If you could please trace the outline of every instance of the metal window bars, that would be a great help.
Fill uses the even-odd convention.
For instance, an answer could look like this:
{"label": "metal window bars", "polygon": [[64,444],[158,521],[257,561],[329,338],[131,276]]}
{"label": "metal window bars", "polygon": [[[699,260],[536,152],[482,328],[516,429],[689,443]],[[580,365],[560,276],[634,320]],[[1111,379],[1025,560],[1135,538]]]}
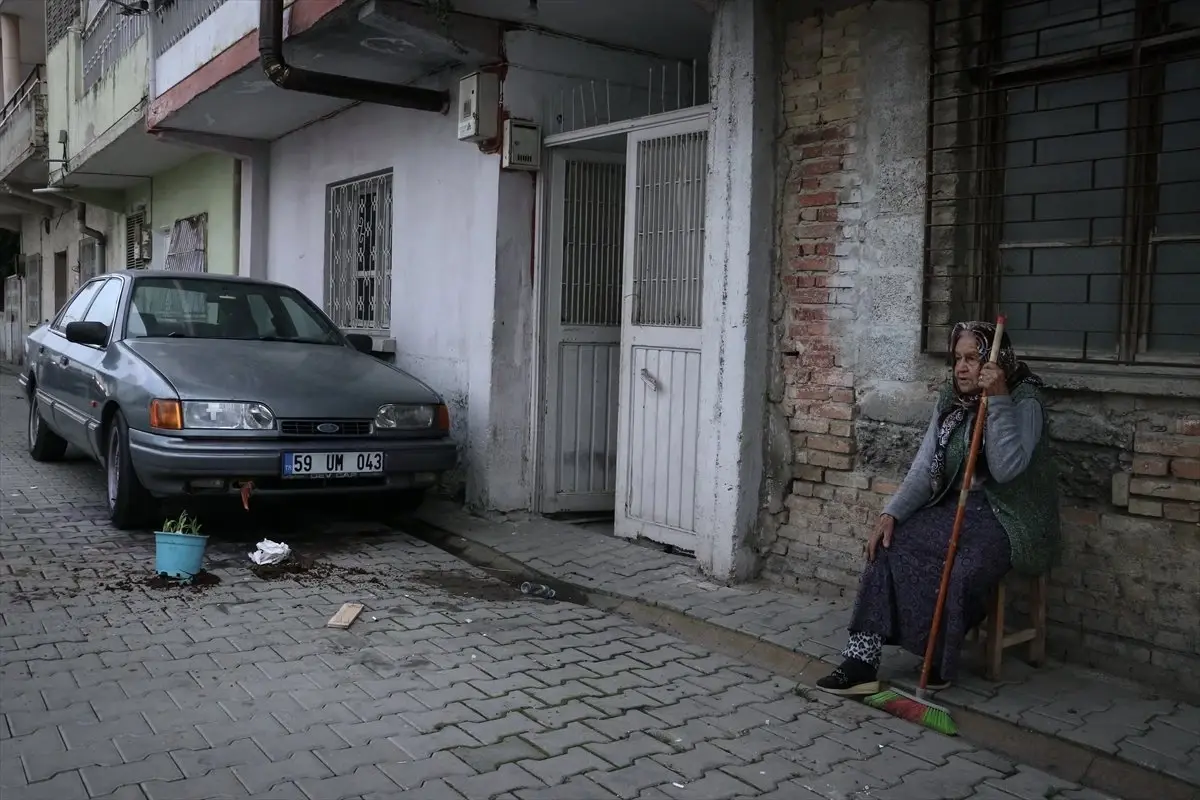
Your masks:
{"label": "metal window bars", "polygon": [[35,327],[41,322],[42,310],[42,256],[38,254],[30,254],[23,257],[23,280],[25,296],[25,316],[26,324],[30,327]]}
{"label": "metal window bars", "polygon": [[564,325],[589,326],[619,326],[621,322],[621,275],[624,229],[625,165],[617,163],[570,160],[566,162],[562,252],[561,321]]}
{"label": "metal window bars", "polygon": [[228,0],[157,0],[150,23],[155,29],[155,58],[160,57],[175,44],[223,5]]}
{"label": "metal window bars", "polygon": [[1200,0],[934,0],[929,8],[931,49],[925,282],[923,302],[924,345],[930,352],[945,352],[948,329],[957,318],[985,318],[1005,311],[1018,349],[1030,357],[1069,361],[1200,366],[1200,85]]}
{"label": "metal window bars", "polygon": [[195,216],[176,220],[172,227],[167,254],[164,261],[164,270],[201,273],[207,270],[206,251],[207,214],[203,213]]}
{"label": "metal window bars", "polygon": [[[703,105],[710,101],[708,79],[704,66],[693,60],[689,62],[677,62],[647,68],[646,84],[630,84],[607,80],[584,80],[547,97],[543,103],[543,130],[546,135],[565,133],[606,124]],[[572,76],[561,76],[570,81]]]}
{"label": "metal window bars", "polygon": [[707,132],[693,132],[638,142],[635,185],[636,191],[633,273],[633,299],[632,320],[634,325],[694,328],[701,327],[701,298],[704,245],[705,190],[707,167]]}
{"label": "metal window bars", "polygon": [[390,329],[390,313],[392,265],[393,176],[389,171],[332,185],[327,190],[326,300],[328,314],[340,328],[383,332]]}
{"label": "metal window bars", "polygon": [[82,40],[82,69],[83,91],[88,93],[101,78],[113,70],[116,64],[146,32],[148,15],[143,14],[131,15],[119,15],[120,6],[108,2],[84,32]]}

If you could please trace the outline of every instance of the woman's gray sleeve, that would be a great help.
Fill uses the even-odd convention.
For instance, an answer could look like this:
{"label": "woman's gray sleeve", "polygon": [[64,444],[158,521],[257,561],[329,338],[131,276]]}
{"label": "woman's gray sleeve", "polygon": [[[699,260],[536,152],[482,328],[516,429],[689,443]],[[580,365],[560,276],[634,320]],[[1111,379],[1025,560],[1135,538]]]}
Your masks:
{"label": "woman's gray sleeve", "polygon": [[905,478],[896,493],[887,503],[883,512],[901,523],[927,503],[932,497],[933,492],[930,480],[930,469],[936,445],[938,415],[935,409],[924,438]]}
{"label": "woman's gray sleeve", "polygon": [[1015,403],[1010,396],[1002,395],[989,398],[985,436],[985,451],[990,477],[999,483],[1006,483],[1016,478],[1028,467],[1036,447],[1041,438],[1043,426],[1043,415],[1041,404],[1033,398],[1027,398]]}

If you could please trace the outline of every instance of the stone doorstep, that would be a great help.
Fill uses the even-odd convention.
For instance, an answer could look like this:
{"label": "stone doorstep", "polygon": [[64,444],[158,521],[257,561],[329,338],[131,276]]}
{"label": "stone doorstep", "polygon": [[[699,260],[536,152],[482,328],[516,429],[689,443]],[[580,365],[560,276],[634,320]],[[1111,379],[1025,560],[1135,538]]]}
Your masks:
{"label": "stone doorstep", "polygon": [[[811,687],[841,660],[837,650],[843,626],[817,620],[838,611],[836,602],[816,597],[812,603],[829,605],[829,611],[815,616],[806,637],[803,622],[793,625],[782,635],[753,620],[756,607],[763,621],[780,613],[764,596],[778,595],[785,616],[799,596],[788,593],[720,586],[695,577],[690,561],[543,517],[496,521],[473,516],[455,504],[432,500],[420,513],[413,535],[440,544],[472,564],[510,571],[557,587],[562,598],[618,613]],[[1200,800],[1200,708],[1178,701],[1152,699],[1154,694],[1127,681],[1056,663],[1037,670],[1009,657],[1004,668],[1020,676],[996,685],[970,675],[931,700],[952,710],[962,736],[973,743],[1069,781],[1130,800]],[[914,686],[913,670],[920,660],[899,651],[885,659],[892,672],[883,676],[902,688]],[[655,599],[645,590],[661,582],[672,566],[683,579],[671,598]],[[699,587],[705,596],[718,591],[727,614],[686,602],[689,590]],[[596,542],[610,548],[633,548],[628,555],[611,558],[612,572],[594,556]],[[641,585],[624,573],[631,560],[646,563],[645,572],[655,571],[655,580]],[[1182,727],[1158,722],[1164,715],[1182,721]],[[1098,722],[1084,723],[1082,717],[1094,715]],[[1160,743],[1168,753],[1155,750]]]}

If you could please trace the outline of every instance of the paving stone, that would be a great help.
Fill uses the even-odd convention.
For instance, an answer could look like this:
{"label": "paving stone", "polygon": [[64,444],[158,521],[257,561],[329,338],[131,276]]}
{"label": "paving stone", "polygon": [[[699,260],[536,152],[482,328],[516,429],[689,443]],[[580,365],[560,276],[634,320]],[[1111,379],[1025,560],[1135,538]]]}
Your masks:
{"label": "paving stone", "polygon": [[[493,579],[434,547],[370,521],[338,518],[335,511],[280,507],[267,514],[216,516],[212,526],[232,533],[209,538],[208,562],[223,583],[204,592],[106,591],[96,587],[151,568],[154,542],[146,534],[115,531],[104,520],[104,473],[82,459],[39,465],[25,455],[23,404],[1,403],[0,413],[0,648],[0,788],[4,797],[73,800],[88,793],[113,800],[244,797],[260,800],[585,800],[694,798],[804,800],[871,787],[870,797],[1011,799],[1037,793],[1042,777],[1009,768],[1007,761],[835,697],[794,695],[789,680],[601,610],[525,599],[484,600],[446,591],[430,574],[472,575],[482,586]],[[496,535],[493,542],[556,562],[562,569],[600,571],[668,607],[776,636],[823,653],[840,644],[843,604],[712,584],[697,576],[693,561],[571,529],[563,541]],[[1023,686],[1001,705],[1012,715],[1032,714],[1102,741],[1126,730],[1119,743],[1169,760],[1192,751],[1160,737],[1163,731],[1200,740],[1200,719],[1188,707],[1138,700],[1125,710],[1082,708],[1062,674],[1047,670],[1018,673]],[[331,566],[325,577],[262,581],[245,570],[245,543],[283,537]],[[340,633],[322,628],[332,609],[349,600],[367,601],[374,621]],[[964,680],[962,689],[992,701],[1008,693]],[[1060,800],[1096,800],[1095,794],[1066,783]]]}
{"label": "paving stone", "polygon": [[259,797],[281,783],[296,781],[300,779],[319,779],[331,777],[335,774],[317,755],[311,752],[304,751],[295,753],[283,760],[231,766],[231,771],[252,796]]}
{"label": "paving stone", "polygon": [[79,770],[90,794],[96,797],[102,797],[121,787],[157,780],[174,781],[185,776],[169,755],[163,754],[156,754],[134,763],[111,766],[93,766]]}
{"label": "paving stone", "polygon": [[[407,790],[426,787],[427,783],[457,775],[466,776],[476,774],[475,769],[453,753],[442,751],[423,759],[392,764],[378,764],[379,769],[402,789]],[[489,764],[487,771],[495,767]]]}

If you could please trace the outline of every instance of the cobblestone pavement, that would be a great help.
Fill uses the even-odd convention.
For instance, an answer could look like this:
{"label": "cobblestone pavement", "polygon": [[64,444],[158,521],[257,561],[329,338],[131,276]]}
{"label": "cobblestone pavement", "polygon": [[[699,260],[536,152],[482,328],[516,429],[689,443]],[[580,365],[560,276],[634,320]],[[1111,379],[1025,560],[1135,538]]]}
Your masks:
{"label": "cobblestone pavement", "polygon": [[[421,514],[432,523],[520,562],[543,574],[589,590],[653,604],[819,659],[840,663],[852,598],[810,597],[760,586],[722,587],[702,579],[693,559],[653,550],[588,529],[540,519],[494,522],[472,517],[449,503],[434,504]],[[1162,696],[1149,689],[1090,670],[1055,662],[1036,670],[1017,658],[1005,657],[1003,683],[992,683],[975,674],[962,674],[953,688],[937,693],[938,701],[966,708],[1105,753],[1192,784],[1200,797],[1200,706]],[[893,647],[884,662],[885,675],[901,685],[913,685],[920,660]]]}
{"label": "cobblestone pavement", "polygon": [[[430,798],[532,800],[827,798],[1091,800],[1102,796],[847,701],[796,695],[789,681],[592,608],[524,598],[512,588],[403,533],[277,513],[246,523],[209,519],[209,567],[222,583],[203,590],[155,590],[143,584],[154,556],[151,535],[114,532],[102,521],[102,472],[85,460],[40,466],[24,451],[24,406],[12,377],[0,377],[0,513],[0,794],[4,800],[290,798]],[[246,553],[259,533],[283,539],[320,560],[311,571],[267,581],[248,572]],[[365,602],[367,609],[348,631],[326,630],[323,623],[345,600]]]}

